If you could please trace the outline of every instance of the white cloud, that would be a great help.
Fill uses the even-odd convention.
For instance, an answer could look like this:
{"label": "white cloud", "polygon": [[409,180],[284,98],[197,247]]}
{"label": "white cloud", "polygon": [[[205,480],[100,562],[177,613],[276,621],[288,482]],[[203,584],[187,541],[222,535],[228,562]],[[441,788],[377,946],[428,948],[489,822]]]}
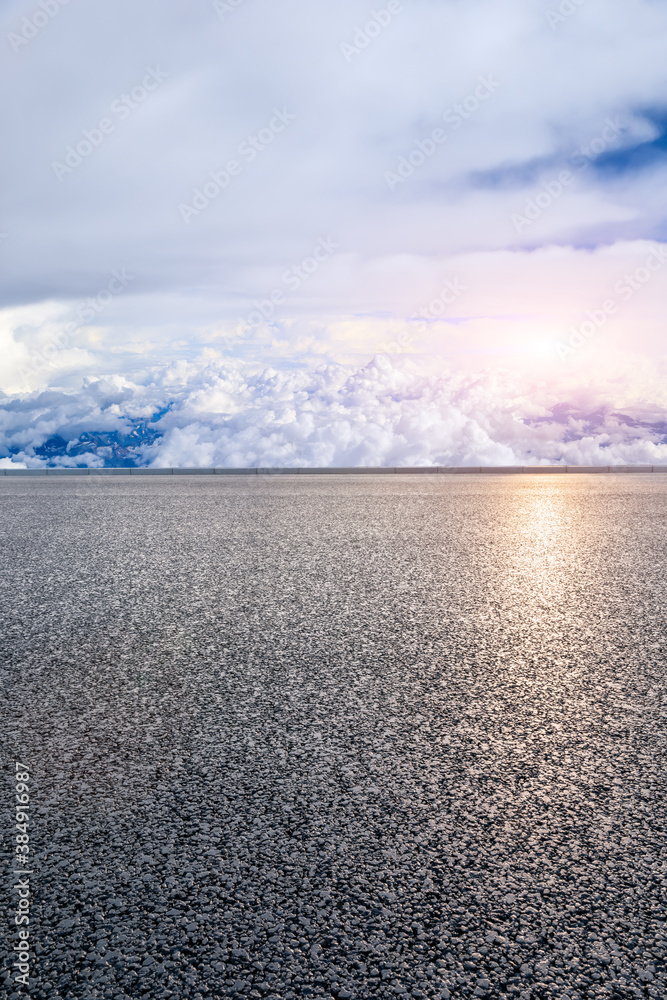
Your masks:
{"label": "white cloud", "polygon": [[[543,463],[594,464],[667,463],[667,395],[659,392],[649,373],[639,387],[617,377],[604,391],[581,380],[576,387],[541,383],[499,372],[472,374],[427,374],[408,364],[382,357],[356,369],[334,365],[290,370],[257,369],[239,362],[222,365],[182,365],[156,371],[144,385],[132,384],[123,378],[87,381],[71,394],[49,390],[24,398],[6,398],[0,402],[0,442],[5,456],[32,466],[52,464],[255,467],[294,466],[502,465]],[[647,390],[662,401],[648,408],[639,401]]]}

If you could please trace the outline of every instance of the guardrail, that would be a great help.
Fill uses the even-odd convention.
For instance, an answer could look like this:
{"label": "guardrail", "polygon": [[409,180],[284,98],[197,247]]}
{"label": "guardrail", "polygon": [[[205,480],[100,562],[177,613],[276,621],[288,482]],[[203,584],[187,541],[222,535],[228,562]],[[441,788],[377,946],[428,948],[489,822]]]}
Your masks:
{"label": "guardrail", "polygon": [[421,474],[458,475],[463,474],[557,474],[642,473],[667,473],[667,466],[519,466],[497,467],[486,466],[456,467],[340,467],[314,468],[113,468],[98,469],[88,468],[0,469],[0,476],[47,477],[70,476],[154,476],[177,475],[352,475]]}

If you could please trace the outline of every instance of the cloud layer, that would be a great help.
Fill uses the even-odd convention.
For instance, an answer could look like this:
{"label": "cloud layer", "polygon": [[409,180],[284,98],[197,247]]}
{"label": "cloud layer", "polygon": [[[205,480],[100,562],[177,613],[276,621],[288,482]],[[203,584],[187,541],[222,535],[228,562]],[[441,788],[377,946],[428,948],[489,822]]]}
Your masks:
{"label": "cloud layer", "polygon": [[31,467],[55,466],[266,467],[474,465],[551,464],[667,464],[667,399],[648,408],[632,395],[636,389],[618,381],[604,392],[583,383],[575,389],[534,383],[501,373],[425,375],[407,364],[381,356],[356,370],[336,365],[280,371],[275,369],[255,370],[240,362],[219,366],[176,365],[157,371],[143,384],[134,384],[121,377],[87,381],[74,392],[47,390],[27,396],[0,399],[0,458]]}

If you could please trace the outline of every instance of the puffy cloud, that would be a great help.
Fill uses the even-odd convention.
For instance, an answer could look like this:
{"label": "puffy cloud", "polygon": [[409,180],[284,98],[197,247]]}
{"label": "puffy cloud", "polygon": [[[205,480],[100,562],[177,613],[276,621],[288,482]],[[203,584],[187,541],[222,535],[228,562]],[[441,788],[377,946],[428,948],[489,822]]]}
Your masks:
{"label": "puffy cloud", "polygon": [[31,467],[54,466],[271,467],[553,464],[667,464],[667,398],[647,409],[635,387],[617,378],[604,390],[582,381],[575,389],[500,372],[427,374],[406,363],[380,356],[360,368],[330,365],[282,370],[253,368],[242,362],[206,366],[181,364],[156,371],[141,385],[123,378],[87,380],[74,392],[46,390],[23,397],[6,397],[0,401],[0,446],[5,458]]}

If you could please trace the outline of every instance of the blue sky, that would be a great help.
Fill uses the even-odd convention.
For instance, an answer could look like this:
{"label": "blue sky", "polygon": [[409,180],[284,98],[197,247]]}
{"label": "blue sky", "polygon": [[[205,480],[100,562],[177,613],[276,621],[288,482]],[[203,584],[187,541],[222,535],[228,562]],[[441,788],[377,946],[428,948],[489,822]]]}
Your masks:
{"label": "blue sky", "polygon": [[[4,36],[0,237],[1,462],[111,462],[114,455],[80,447],[116,420],[115,435],[144,433],[147,450],[131,460],[159,462],[179,418],[184,444],[171,463],[227,462],[223,429],[259,427],[257,447],[234,450],[235,461],[313,462],[318,447],[294,427],[294,450],[270,450],[289,422],[287,411],[277,420],[268,372],[277,372],[294,414],[301,413],[297,385],[319,385],[320,372],[336,372],[336,398],[316,395],[321,438],[343,404],[360,437],[370,412],[387,433],[359,452],[331,441],[321,454],[382,464],[403,454],[421,462],[519,456],[515,437],[499,424],[489,440],[463,449],[444,413],[437,448],[398,438],[393,415],[378,410],[382,378],[424,393],[425,413],[459,380],[488,386],[466,415],[481,427],[499,404],[524,428],[535,413],[567,402],[578,412],[651,412],[641,444],[599,425],[596,448],[627,447],[643,461],[662,456],[665,287],[667,4],[653,0],[560,0],[402,0],[380,5],[350,0],[328,5],[296,0],[113,3],[10,2],[0,8]],[[372,395],[356,410],[343,388],[366,370]],[[58,392],[80,416],[73,424],[36,401]],[[529,453],[552,461],[562,443],[556,420],[552,440]],[[152,413],[135,414],[140,398],[170,412],[143,431]],[[114,386],[124,399],[99,409],[104,386]],[[424,390],[424,377],[440,379],[439,393]],[[253,384],[252,405],[241,386]]]}

